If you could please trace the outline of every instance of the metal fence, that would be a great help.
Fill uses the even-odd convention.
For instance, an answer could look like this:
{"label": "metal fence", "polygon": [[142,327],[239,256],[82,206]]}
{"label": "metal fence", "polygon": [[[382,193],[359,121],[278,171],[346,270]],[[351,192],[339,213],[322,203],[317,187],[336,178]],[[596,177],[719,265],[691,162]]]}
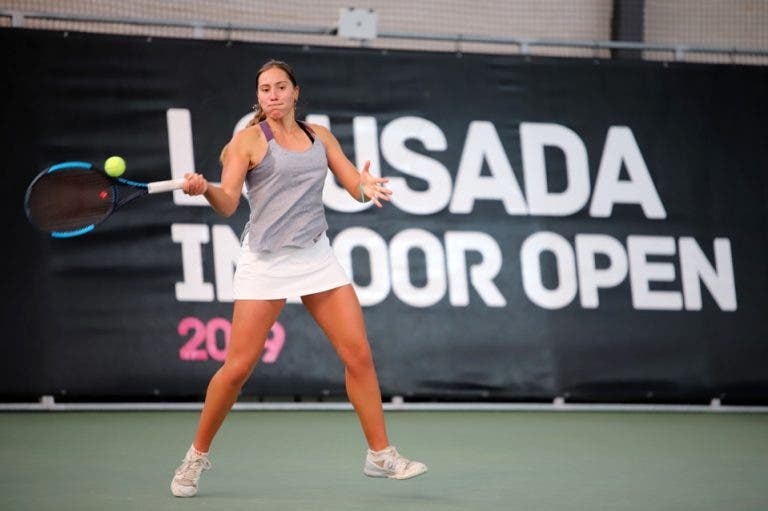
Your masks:
{"label": "metal fence", "polygon": [[62,31],[84,31],[152,37],[190,38],[332,46],[363,46],[382,49],[426,50],[471,53],[494,53],[597,58],[638,58],[653,60],[761,65],[768,65],[768,0],[495,0],[480,2],[436,0],[417,2],[406,0],[359,1],[353,7],[374,11],[377,18],[376,38],[365,40],[344,38],[338,35],[341,10],[350,7],[349,2],[336,0],[284,0],[278,3],[249,0],[0,0],[0,26]]}

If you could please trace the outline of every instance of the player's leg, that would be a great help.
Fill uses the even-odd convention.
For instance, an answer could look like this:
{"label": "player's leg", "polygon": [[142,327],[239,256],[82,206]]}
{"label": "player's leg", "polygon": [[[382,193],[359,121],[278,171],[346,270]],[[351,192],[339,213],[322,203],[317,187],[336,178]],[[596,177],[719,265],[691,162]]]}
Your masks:
{"label": "player's leg", "polygon": [[345,366],[346,385],[348,396],[359,418],[369,447],[374,450],[381,450],[389,445],[386,431],[379,386],[370,347],[367,339],[362,311],[354,290],[350,284],[322,292],[302,297],[303,303],[331,342]]}
{"label": "player's leg", "polygon": [[225,362],[210,381],[194,441],[174,475],[171,485],[171,490],[174,495],[180,497],[191,497],[197,493],[199,479],[202,472],[211,467],[207,454],[213,438],[236,400],[242,386],[248,378],[259,359],[268,334],[284,305],[285,300],[237,300],[235,303],[229,344]]}
{"label": "player's leg", "polygon": [[250,375],[259,359],[269,332],[279,315],[285,303],[284,300],[235,300],[230,340],[226,358],[223,365],[212,378],[208,386],[203,409],[193,445],[198,451],[207,452],[215,435],[227,414],[235,402],[242,386]]}
{"label": "player's leg", "polygon": [[302,297],[303,302],[314,318],[331,342],[345,365],[346,385],[348,396],[357,414],[369,446],[363,472],[370,477],[385,477],[397,479],[407,479],[424,473],[428,470],[424,464],[402,457],[393,446],[390,446],[386,431],[380,390],[370,347],[367,338],[362,311],[354,289],[350,284],[330,290]]}

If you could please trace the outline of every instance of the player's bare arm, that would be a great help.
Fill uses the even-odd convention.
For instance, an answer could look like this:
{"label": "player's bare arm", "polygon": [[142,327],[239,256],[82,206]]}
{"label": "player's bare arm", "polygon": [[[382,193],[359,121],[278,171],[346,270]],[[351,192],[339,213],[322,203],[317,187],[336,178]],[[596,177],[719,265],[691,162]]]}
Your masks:
{"label": "player's bare arm", "polygon": [[267,143],[262,131],[256,124],[243,130],[233,136],[222,156],[223,163],[221,182],[218,186],[207,183],[203,192],[206,198],[216,212],[225,217],[231,216],[236,210],[240,201],[243,184],[247,171],[262,161],[267,149]]}
{"label": "player's bare arm", "polygon": [[378,207],[382,207],[381,200],[389,201],[392,191],[384,186],[388,179],[375,177],[369,173],[370,161],[366,162],[361,172],[357,170],[354,164],[347,158],[335,136],[325,127],[319,125],[311,124],[312,128],[325,145],[329,168],[342,186],[355,200],[362,201],[372,200]]}

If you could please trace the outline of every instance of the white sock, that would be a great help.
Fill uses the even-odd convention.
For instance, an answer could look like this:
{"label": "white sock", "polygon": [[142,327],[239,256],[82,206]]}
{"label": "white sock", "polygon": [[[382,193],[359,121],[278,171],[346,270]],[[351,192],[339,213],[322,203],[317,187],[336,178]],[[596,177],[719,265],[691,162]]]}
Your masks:
{"label": "white sock", "polygon": [[191,445],[189,452],[199,457],[203,457],[208,455],[208,452],[202,452],[198,450],[193,446],[195,445]]}
{"label": "white sock", "polygon": [[374,451],[370,449],[369,448],[369,453],[374,456],[378,456],[383,454],[390,449],[390,446],[387,446],[387,447],[379,451]]}

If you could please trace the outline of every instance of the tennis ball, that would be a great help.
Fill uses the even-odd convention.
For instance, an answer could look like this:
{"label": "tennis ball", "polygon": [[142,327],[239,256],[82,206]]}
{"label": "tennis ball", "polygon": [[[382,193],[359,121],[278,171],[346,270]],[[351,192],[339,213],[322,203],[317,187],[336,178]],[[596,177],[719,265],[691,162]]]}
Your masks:
{"label": "tennis ball", "polygon": [[126,168],[126,164],[123,158],[119,156],[111,156],[105,161],[104,165],[104,169],[107,175],[114,177],[119,177],[125,172]]}

